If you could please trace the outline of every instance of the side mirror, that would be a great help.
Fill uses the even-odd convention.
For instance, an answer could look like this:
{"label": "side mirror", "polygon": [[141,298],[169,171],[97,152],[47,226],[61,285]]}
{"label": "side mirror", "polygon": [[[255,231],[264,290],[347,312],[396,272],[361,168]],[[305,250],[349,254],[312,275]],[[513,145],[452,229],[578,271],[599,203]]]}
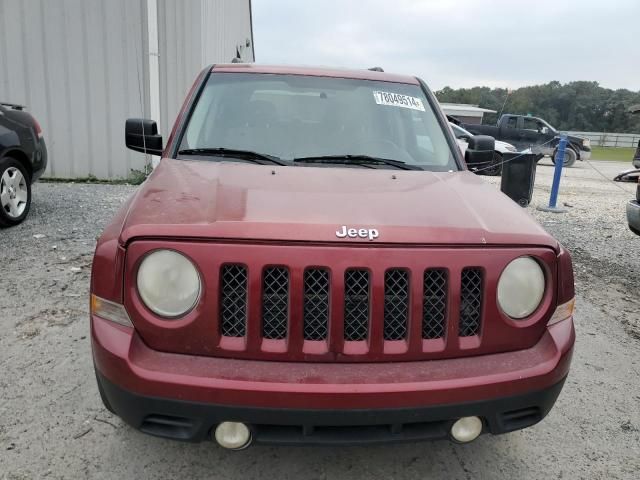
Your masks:
{"label": "side mirror", "polygon": [[471,170],[482,168],[488,166],[493,160],[495,145],[495,140],[493,137],[484,135],[476,135],[469,139],[467,149],[465,153],[465,159],[468,166]]}
{"label": "side mirror", "polygon": [[126,120],[125,129],[125,141],[127,148],[140,152],[158,156],[162,155],[163,149],[163,145],[162,136],[158,134],[158,130],[156,122],[152,120],[136,118],[131,118]]}

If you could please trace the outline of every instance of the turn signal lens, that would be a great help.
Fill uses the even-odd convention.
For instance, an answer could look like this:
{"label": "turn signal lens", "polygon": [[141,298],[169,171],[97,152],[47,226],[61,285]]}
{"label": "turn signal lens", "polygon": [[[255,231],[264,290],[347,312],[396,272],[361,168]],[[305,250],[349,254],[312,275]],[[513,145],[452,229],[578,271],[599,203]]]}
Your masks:
{"label": "turn signal lens", "polygon": [[127,327],[134,327],[123,305],[118,304],[101,298],[93,294],[92,293],[90,304],[91,314],[99,317]]}
{"label": "turn signal lens", "polygon": [[555,311],[548,323],[548,326],[550,326],[567,319],[574,315],[575,309],[575,298],[570,299],[572,300],[558,306]]}

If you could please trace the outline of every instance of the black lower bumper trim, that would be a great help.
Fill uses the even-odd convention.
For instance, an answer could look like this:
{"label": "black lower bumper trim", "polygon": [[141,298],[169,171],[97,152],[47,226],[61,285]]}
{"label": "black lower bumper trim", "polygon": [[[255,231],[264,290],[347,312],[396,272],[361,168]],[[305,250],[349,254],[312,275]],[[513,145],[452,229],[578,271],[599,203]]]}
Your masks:
{"label": "black lower bumper trim", "polygon": [[290,409],[263,408],[209,404],[143,396],[121,389],[97,372],[99,388],[105,406],[133,427],[151,435],[186,441],[200,441],[211,438],[211,431],[222,421],[234,421],[246,423],[252,431],[254,443],[289,445],[300,444],[318,445],[331,444],[349,445],[375,443],[419,441],[433,439],[448,438],[451,426],[458,418],[468,416],[480,416],[484,423],[484,433],[501,434],[533,425],[544,418],[555,402],[564,384],[564,380],[546,389],[521,395],[459,404],[406,408],[342,410]]}

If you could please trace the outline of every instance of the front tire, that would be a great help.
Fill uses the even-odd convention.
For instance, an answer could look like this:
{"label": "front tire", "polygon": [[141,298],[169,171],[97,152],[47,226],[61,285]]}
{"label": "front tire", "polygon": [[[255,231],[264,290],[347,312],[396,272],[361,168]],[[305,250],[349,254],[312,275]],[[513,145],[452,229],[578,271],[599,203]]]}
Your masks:
{"label": "front tire", "polygon": [[[565,150],[565,154],[563,166],[565,167],[569,167],[573,166],[577,159],[577,155],[575,151],[571,148],[567,147]],[[552,159],[553,163],[555,164],[556,159],[558,152],[557,148],[554,152]]]}
{"label": "front tire", "polygon": [[29,212],[31,203],[31,183],[28,173],[23,165],[18,161],[11,157],[0,158],[0,227],[9,227],[17,225],[23,221],[27,216]]}

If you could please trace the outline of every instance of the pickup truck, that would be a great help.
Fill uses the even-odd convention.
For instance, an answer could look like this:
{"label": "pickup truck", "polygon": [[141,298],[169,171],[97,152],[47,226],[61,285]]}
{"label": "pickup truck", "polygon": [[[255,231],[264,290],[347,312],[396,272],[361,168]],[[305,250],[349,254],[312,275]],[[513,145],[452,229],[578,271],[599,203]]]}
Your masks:
{"label": "pickup truck", "polygon": [[[634,168],[640,169],[640,140],[639,142],[632,161]],[[630,112],[634,114],[636,114],[640,116],[640,105],[636,105],[632,107],[631,106]]]}
{"label": "pickup truck", "polygon": [[[544,120],[537,117],[509,114],[504,114],[500,118],[496,126],[469,124],[463,124],[462,127],[476,135],[486,135],[491,136],[498,140],[510,143],[520,151],[530,148],[532,152],[538,155],[538,160],[547,154],[555,161],[559,139],[559,132]],[[572,166],[578,160],[588,160],[591,155],[590,140],[580,137],[568,136],[569,144],[565,154],[564,166]]]}

